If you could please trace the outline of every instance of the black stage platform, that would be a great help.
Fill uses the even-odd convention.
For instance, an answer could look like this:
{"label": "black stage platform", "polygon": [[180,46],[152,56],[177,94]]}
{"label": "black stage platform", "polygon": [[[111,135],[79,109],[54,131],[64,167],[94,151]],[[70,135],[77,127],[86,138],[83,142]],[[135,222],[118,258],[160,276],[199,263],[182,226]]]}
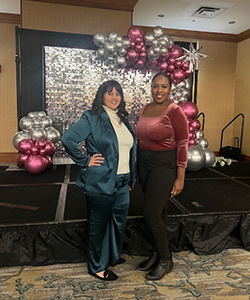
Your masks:
{"label": "black stage platform", "polygon": [[[75,165],[54,165],[52,169],[37,175],[33,175],[16,167],[0,166],[0,266],[27,265],[41,265],[57,263],[80,262],[85,261],[86,238],[86,205],[83,191],[75,185],[79,167]],[[233,165],[200,170],[196,172],[186,171],[185,187],[182,193],[174,198],[169,198],[168,211],[169,221],[167,227],[171,247],[173,251],[191,250],[198,254],[204,255],[218,253],[224,249],[233,248],[243,248],[250,251],[250,162],[234,162]],[[147,255],[150,251],[149,234],[142,217],[143,197],[139,184],[137,184],[131,193],[131,202],[124,240],[124,252],[136,255]]]}

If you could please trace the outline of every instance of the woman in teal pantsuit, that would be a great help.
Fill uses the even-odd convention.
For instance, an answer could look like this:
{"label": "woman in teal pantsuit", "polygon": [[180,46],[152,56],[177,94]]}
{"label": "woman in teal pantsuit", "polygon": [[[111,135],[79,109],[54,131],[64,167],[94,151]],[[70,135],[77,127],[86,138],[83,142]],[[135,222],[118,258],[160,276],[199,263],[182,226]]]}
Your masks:
{"label": "woman in teal pantsuit", "polygon": [[[84,112],[78,122],[63,134],[61,140],[67,152],[74,162],[81,167],[76,184],[83,189],[87,199],[88,217],[88,247],[87,251],[88,255],[87,260],[89,274],[102,280],[114,280],[119,277],[107,267],[125,262],[121,257],[123,238],[129,205],[129,191],[133,186],[135,182],[135,163],[136,141],[134,134],[127,120],[128,114],[125,108],[125,103],[122,89],[120,85],[117,81],[111,80],[105,82],[99,87],[92,105],[92,109]],[[85,155],[80,149],[78,143],[85,140],[87,151]]]}

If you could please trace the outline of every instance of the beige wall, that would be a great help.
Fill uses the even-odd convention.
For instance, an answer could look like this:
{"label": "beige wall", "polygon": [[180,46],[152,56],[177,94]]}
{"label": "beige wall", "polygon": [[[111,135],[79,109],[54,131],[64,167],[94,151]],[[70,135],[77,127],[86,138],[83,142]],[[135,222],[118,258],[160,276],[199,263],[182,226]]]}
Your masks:
{"label": "beige wall", "polygon": [[[205,137],[209,143],[209,149],[215,151],[219,151],[221,130],[238,112],[244,112],[246,119],[243,146],[243,154],[250,157],[250,148],[249,137],[250,127],[248,119],[250,112],[250,107],[248,104],[248,95],[249,87],[247,73],[249,69],[250,60],[248,52],[250,44],[250,40],[244,41],[239,43],[202,40],[198,42],[204,47],[200,52],[210,56],[207,58],[200,58],[198,82],[197,105],[200,112],[205,112]],[[52,4],[28,1],[22,0],[22,28],[86,34],[93,34],[100,32],[107,34],[111,31],[117,31],[122,35],[126,34],[131,24],[131,12],[126,12]],[[0,44],[0,63],[2,66],[2,72],[0,75],[0,86],[1,116],[0,121],[1,127],[0,152],[15,152],[12,142],[13,136],[17,130],[16,91],[15,58],[15,25],[11,24],[0,24],[0,29],[1,41],[5,42]],[[227,137],[225,134],[224,141],[225,145],[232,144],[232,129],[230,129]]]}
{"label": "beige wall", "polygon": [[[204,112],[205,116],[205,126],[204,130],[205,138],[208,140],[209,144],[208,148],[214,151],[218,151],[220,146],[221,132],[224,126],[230,122],[234,116],[235,79],[236,63],[237,47],[237,43],[205,41],[200,41],[200,46],[204,46],[200,53],[208,54],[209,58],[200,58],[198,81],[197,106],[200,112]],[[232,145],[232,132],[233,128],[230,127],[225,131],[223,139],[223,146]]]}
{"label": "beige wall", "polygon": [[[249,82],[250,74],[250,57],[249,53],[250,45],[250,39],[248,39],[239,43],[238,44],[237,52],[236,83],[235,103],[235,107],[234,114],[236,115],[239,113],[243,113],[244,117],[244,124],[243,139],[242,150],[243,154],[250,156],[250,80]],[[235,136],[240,130],[241,121],[239,125],[235,129]]]}
{"label": "beige wall", "polygon": [[102,9],[89,8],[76,6],[51,4],[45,3],[28,1],[22,0],[22,28],[53,31],[84,34],[95,34],[99,32],[107,34],[111,31],[116,31],[124,36],[131,25],[132,13],[130,12],[114,11]]}
{"label": "beige wall", "polygon": [[16,150],[12,145],[12,139],[14,135],[17,131],[17,109],[16,96],[15,55],[15,24],[8,24],[0,23],[0,63],[1,67],[0,80],[0,152],[12,152]]}

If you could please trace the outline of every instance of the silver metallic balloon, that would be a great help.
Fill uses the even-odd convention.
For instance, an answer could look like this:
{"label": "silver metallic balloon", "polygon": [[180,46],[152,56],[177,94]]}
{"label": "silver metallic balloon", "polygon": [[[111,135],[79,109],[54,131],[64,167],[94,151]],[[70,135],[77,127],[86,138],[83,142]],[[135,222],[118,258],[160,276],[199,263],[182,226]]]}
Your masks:
{"label": "silver metallic balloon", "polygon": [[159,53],[164,56],[167,54],[169,53],[167,52],[169,52],[167,48],[161,47],[160,46],[160,50]]}
{"label": "silver metallic balloon", "polygon": [[122,42],[123,41],[123,37],[119,35],[117,35],[115,39],[116,43],[118,42]]}
{"label": "silver metallic balloon", "polygon": [[58,130],[53,127],[49,127],[44,131],[46,131],[46,135],[47,139],[50,139],[54,144],[58,142],[60,139],[60,132]]}
{"label": "silver metallic balloon", "polygon": [[113,41],[107,40],[104,45],[105,51],[108,57],[110,55],[115,56],[117,53],[117,49],[116,45]]}
{"label": "silver metallic balloon", "polygon": [[127,48],[131,45],[129,44],[131,44],[129,39],[127,38],[123,38],[122,41],[124,47]]}
{"label": "silver metallic balloon", "polygon": [[204,149],[205,155],[205,163],[204,167],[206,168],[210,168],[215,162],[216,161],[216,157],[213,151],[212,151],[208,149]]}
{"label": "silver metallic balloon", "polygon": [[184,81],[186,80],[182,81],[176,85],[177,88],[182,89],[186,87],[186,82]]}
{"label": "silver metallic balloon", "polygon": [[162,34],[159,38],[159,39],[167,41],[166,42],[166,46],[169,48],[173,46],[174,42],[172,38],[168,35],[164,33],[165,34]]}
{"label": "silver metallic balloon", "polygon": [[31,139],[45,139],[46,137],[46,133],[44,129],[42,128],[33,128],[29,131],[29,135]]}
{"label": "silver metallic balloon", "polygon": [[29,120],[29,118],[25,116],[26,117],[21,118],[19,122],[19,125],[22,130],[29,130],[32,126],[32,122],[30,118]]}
{"label": "silver metallic balloon", "polygon": [[42,126],[45,128],[50,127],[48,126],[52,126],[52,120],[49,116],[45,116],[41,121],[42,122]]}
{"label": "silver metallic balloon", "polygon": [[152,32],[149,32],[145,34],[144,38],[147,45],[151,45],[152,41],[156,38],[155,37]]}
{"label": "silver metallic balloon", "polygon": [[15,149],[16,148],[17,150],[17,146],[20,141],[24,139],[29,139],[29,132],[27,131],[18,131],[14,136],[12,140],[12,143]]}
{"label": "silver metallic balloon", "polygon": [[32,128],[38,128],[42,127],[42,119],[37,117],[33,119],[32,122]]}
{"label": "silver metallic balloon", "polygon": [[153,34],[155,37],[159,37],[164,34],[165,34],[165,30],[160,26],[156,26],[156,28],[155,26],[153,30]]}
{"label": "silver metallic balloon", "polygon": [[204,131],[201,129],[199,129],[196,133],[196,138],[197,140],[204,137]]}
{"label": "silver metallic balloon", "polygon": [[27,116],[28,118],[32,120],[33,119],[37,117],[37,112],[35,111],[33,112],[29,112]]}
{"label": "silver metallic balloon", "polygon": [[124,48],[126,47],[120,47],[118,50],[119,57],[120,56],[125,56],[127,52],[128,51]]}
{"label": "silver metallic balloon", "polygon": [[46,115],[47,114],[43,111],[38,111],[37,114],[38,117],[41,118],[45,117]]}
{"label": "silver metallic balloon", "polygon": [[118,32],[114,31],[113,31],[109,33],[108,36],[108,40],[113,41],[119,36]]}
{"label": "silver metallic balloon", "polygon": [[203,149],[197,146],[190,146],[188,150],[187,156],[188,160],[187,166],[187,170],[192,171],[197,171],[203,168],[205,164],[206,160],[206,158],[205,153]]}
{"label": "silver metallic balloon", "polygon": [[122,41],[115,41],[116,46],[118,49],[122,47],[123,47],[123,45]]}
{"label": "silver metallic balloon", "polygon": [[207,139],[203,138],[200,138],[196,140],[196,145],[204,149],[208,147],[209,143],[208,143]]}
{"label": "silver metallic balloon", "polygon": [[106,57],[106,53],[104,48],[101,47],[97,49],[97,55],[99,58],[100,59],[105,59]]}
{"label": "silver metallic balloon", "polygon": [[107,38],[104,34],[100,33],[96,33],[93,37],[93,41],[95,45],[99,47],[103,46],[107,39]]}
{"label": "silver metallic balloon", "polygon": [[186,97],[188,99],[190,96],[190,90],[184,87],[182,90],[182,96]]}
{"label": "silver metallic balloon", "polygon": [[117,56],[115,60],[115,65],[117,65],[117,67],[122,68],[126,67],[127,63],[126,64],[126,60],[124,56]]}

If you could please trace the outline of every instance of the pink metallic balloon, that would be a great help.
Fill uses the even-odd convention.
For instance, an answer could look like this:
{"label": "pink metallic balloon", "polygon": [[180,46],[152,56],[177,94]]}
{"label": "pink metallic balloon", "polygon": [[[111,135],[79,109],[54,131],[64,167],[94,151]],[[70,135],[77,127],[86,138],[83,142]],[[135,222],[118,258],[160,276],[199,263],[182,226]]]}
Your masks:
{"label": "pink metallic balloon", "polygon": [[36,146],[40,149],[41,149],[45,148],[46,144],[47,143],[43,140],[40,140],[36,142]]}
{"label": "pink metallic balloon", "polygon": [[17,148],[20,153],[25,154],[30,153],[31,148],[34,146],[34,142],[30,139],[24,139],[22,140],[18,143]]}
{"label": "pink metallic balloon", "polygon": [[191,64],[187,61],[182,64],[182,68],[184,71],[189,70],[189,65]]}
{"label": "pink metallic balloon", "polygon": [[46,146],[42,149],[40,149],[39,153],[44,156],[51,156],[55,153],[56,149],[54,145],[52,144],[54,143],[48,143],[48,140]]}
{"label": "pink metallic balloon", "polygon": [[34,155],[32,154],[31,153],[25,161],[24,165],[27,171],[32,174],[38,174],[43,172],[46,168],[46,161],[45,157],[39,154]]}
{"label": "pink metallic balloon", "polygon": [[38,154],[39,152],[39,148],[37,146],[33,146],[32,148],[31,146],[30,153],[33,154]]}
{"label": "pink metallic balloon", "polygon": [[168,63],[171,64],[175,64],[175,57],[174,57],[170,55],[169,55],[168,59]]}
{"label": "pink metallic balloon", "polygon": [[180,106],[182,109],[184,113],[187,117],[188,118],[193,120],[197,117],[198,113],[198,108],[194,102],[188,101],[183,101],[180,105]]}
{"label": "pink metallic balloon", "polygon": [[168,63],[167,71],[171,72],[174,71],[175,67],[175,65],[170,63],[169,65]]}
{"label": "pink metallic balloon", "polygon": [[127,34],[127,35],[129,39],[134,41],[135,39],[136,38],[145,36],[144,35],[142,28],[138,26],[131,26],[128,31]]}
{"label": "pink metallic balloon", "polygon": [[24,167],[25,161],[28,157],[29,155],[30,154],[25,154],[19,153],[17,159],[17,165],[22,168]]}
{"label": "pink metallic balloon", "polygon": [[177,68],[178,69],[174,69],[172,75],[172,80],[176,83],[178,84],[179,83],[185,79],[185,71],[184,73],[183,69]]}
{"label": "pink metallic balloon", "polygon": [[195,139],[189,139],[189,146],[191,146],[195,145],[196,142]]}
{"label": "pink metallic balloon", "polygon": [[195,132],[199,130],[201,126],[201,124],[199,120],[198,119],[194,119],[189,125],[191,129],[192,127],[194,132],[195,130]]}
{"label": "pink metallic balloon", "polygon": [[182,47],[176,44],[175,45],[174,44],[170,50],[171,57],[172,56],[175,58],[179,57],[183,55],[183,51]]}
{"label": "pink metallic balloon", "polygon": [[46,170],[50,169],[51,168],[53,164],[52,159],[50,156],[45,156],[46,164]]}
{"label": "pink metallic balloon", "polygon": [[162,72],[166,71],[168,66],[168,63],[163,61],[164,62],[160,62],[158,66],[159,71]]}
{"label": "pink metallic balloon", "polygon": [[126,57],[128,61],[130,61],[134,62],[138,59],[139,55],[138,52],[134,49],[130,48],[127,53]]}

